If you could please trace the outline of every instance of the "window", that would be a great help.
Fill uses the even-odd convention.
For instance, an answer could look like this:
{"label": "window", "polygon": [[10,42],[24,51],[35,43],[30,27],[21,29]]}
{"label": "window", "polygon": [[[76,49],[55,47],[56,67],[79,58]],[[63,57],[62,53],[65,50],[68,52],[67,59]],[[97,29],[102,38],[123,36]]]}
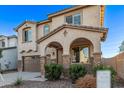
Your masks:
{"label": "window", "polygon": [[2,41],[2,47],[5,47],[5,43],[6,42]]}
{"label": "window", "polygon": [[49,25],[45,25],[44,28],[44,35],[47,35],[48,34],[50,29],[49,30]]}
{"label": "window", "polygon": [[28,31],[24,31],[25,38],[25,42],[29,42],[32,41],[32,30],[26,30]]}
{"label": "window", "polygon": [[66,19],[66,23],[71,24],[80,25],[81,23],[81,19],[80,14],[74,14],[76,15],[67,16]]}
{"label": "window", "polygon": [[80,16],[80,14],[77,14],[73,16],[73,21],[75,25],[80,25],[80,19],[81,21]]}
{"label": "window", "polygon": [[66,18],[66,22],[69,24],[72,24],[72,16],[67,16]]}

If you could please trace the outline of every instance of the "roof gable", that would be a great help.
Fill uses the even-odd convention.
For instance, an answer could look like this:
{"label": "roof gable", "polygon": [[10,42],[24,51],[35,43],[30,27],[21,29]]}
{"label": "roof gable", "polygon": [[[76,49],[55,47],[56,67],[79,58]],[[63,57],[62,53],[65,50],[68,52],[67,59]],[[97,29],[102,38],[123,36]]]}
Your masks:
{"label": "roof gable", "polygon": [[19,25],[15,28],[13,29],[17,32],[19,28],[23,26],[23,25],[27,23],[30,24],[36,24],[36,22],[30,21],[25,21]]}
{"label": "roof gable", "polygon": [[65,28],[69,28],[76,29],[89,31],[93,32],[102,33],[103,35],[101,38],[102,41],[104,41],[106,37],[108,29],[109,28],[97,27],[87,26],[83,26],[71,25],[65,24],[61,26],[60,26],[52,31],[48,34],[46,36],[42,37],[38,40],[37,39],[37,43],[39,43],[50,37],[60,31]]}

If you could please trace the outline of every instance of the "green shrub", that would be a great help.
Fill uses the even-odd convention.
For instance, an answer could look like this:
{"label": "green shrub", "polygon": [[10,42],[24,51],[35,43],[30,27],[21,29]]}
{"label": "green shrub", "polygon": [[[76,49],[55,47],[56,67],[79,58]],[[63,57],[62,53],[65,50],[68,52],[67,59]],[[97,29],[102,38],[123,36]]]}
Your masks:
{"label": "green shrub", "polygon": [[73,64],[71,65],[70,66],[69,71],[70,77],[72,80],[73,81],[74,81],[79,78],[85,76],[86,72],[86,71],[85,67],[81,64]]}
{"label": "green shrub", "polygon": [[45,78],[47,78],[49,80],[56,80],[60,79],[61,74],[63,70],[63,69],[62,65],[53,63],[49,63],[51,64],[45,64]]}
{"label": "green shrub", "polygon": [[22,78],[17,78],[17,79],[14,84],[16,86],[18,86],[22,84],[23,82]]}
{"label": "green shrub", "polygon": [[110,70],[111,72],[111,76],[113,81],[116,75],[116,71],[112,68],[114,67],[108,66],[106,66],[101,64],[99,65],[98,65],[93,68],[93,73],[95,77],[98,70]]}

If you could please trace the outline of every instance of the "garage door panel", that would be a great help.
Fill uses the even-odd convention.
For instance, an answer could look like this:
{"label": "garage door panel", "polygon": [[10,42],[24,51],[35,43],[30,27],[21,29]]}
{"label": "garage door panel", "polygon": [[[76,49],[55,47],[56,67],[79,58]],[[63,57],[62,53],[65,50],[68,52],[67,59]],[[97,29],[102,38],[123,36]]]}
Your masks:
{"label": "garage door panel", "polygon": [[34,56],[32,57],[24,57],[24,71],[33,72],[40,72],[40,58],[38,56]]}

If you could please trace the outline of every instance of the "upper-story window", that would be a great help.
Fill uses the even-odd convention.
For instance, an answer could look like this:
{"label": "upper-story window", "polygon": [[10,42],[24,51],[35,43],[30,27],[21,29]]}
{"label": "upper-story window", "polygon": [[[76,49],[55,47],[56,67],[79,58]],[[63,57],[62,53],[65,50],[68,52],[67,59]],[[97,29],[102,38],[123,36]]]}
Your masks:
{"label": "upper-story window", "polygon": [[25,42],[29,42],[32,41],[32,30],[25,30],[24,33],[25,38]]}
{"label": "upper-story window", "polygon": [[71,24],[80,25],[81,23],[81,18],[80,14],[74,14],[76,15],[71,15],[66,17],[66,23]]}
{"label": "upper-story window", "polygon": [[5,47],[5,43],[6,42],[2,41],[2,47]]}
{"label": "upper-story window", "polygon": [[45,25],[44,28],[44,35],[47,35],[50,31],[49,25]]}

